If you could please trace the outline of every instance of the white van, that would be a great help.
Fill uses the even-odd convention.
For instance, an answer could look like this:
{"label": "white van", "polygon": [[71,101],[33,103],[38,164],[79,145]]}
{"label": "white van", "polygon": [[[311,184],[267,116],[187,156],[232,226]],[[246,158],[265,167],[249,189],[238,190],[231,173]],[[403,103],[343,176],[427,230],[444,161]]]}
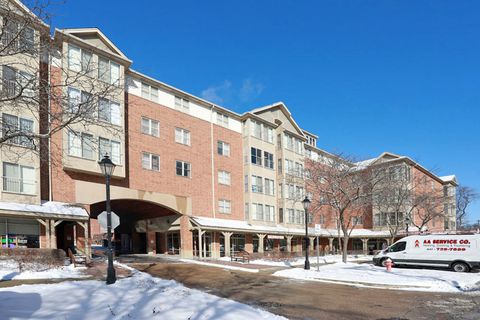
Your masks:
{"label": "white van", "polygon": [[418,235],[405,237],[399,240],[389,247],[383,250],[373,257],[374,264],[384,266],[387,259],[389,258],[393,261],[394,265],[408,265],[440,267],[450,268],[457,272],[467,272],[473,269],[480,269],[480,234],[468,235]]}

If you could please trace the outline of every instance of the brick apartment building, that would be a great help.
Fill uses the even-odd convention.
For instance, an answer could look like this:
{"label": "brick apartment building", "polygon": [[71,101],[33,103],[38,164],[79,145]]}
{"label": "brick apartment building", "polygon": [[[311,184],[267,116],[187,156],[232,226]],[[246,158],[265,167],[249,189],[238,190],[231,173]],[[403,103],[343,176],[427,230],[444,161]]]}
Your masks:
{"label": "brick apartment building", "polygon": [[[58,86],[70,105],[89,97],[84,91],[86,82],[96,90],[109,87],[108,95],[92,102],[97,105],[96,124],[86,128],[80,124],[74,124],[54,134],[40,155],[29,151],[28,146],[11,140],[8,146],[25,150],[21,159],[13,159],[8,148],[0,149],[2,184],[0,191],[0,238],[4,247],[26,246],[64,249],[74,246],[90,255],[90,243],[99,241],[103,236],[96,218],[105,208],[105,182],[97,162],[106,152],[116,165],[111,188],[112,210],[120,216],[121,224],[115,231],[116,248],[121,253],[162,253],[179,254],[184,257],[219,257],[241,249],[251,252],[278,250],[301,252],[305,226],[303,206],[293,195],[307,195],[305,176],[306,160],[321,161],[333,155],[317,147],[318,136],[302,129],[296,122],[285,104],[280,102],[239,114],[159,81],[132,69],[132,61],[97,28],[80,29],[56,29],[51,40],[57,49],[47,59],[35,61],[33,73],[39,73],[42,62],[48,71],[43,75],[54,87]],[[438,177],[407,157],[384,152],[379,157],[358,163],[349,163],[351,167],[384,165],[408,168],[409,177],[423,177],[429,181],[432,191],[444,193],[444,218],[431,220],[424,230],[430,232],[455,231],[455,188],[457,184],[454,176]],[[385,213],[373,211],[362,221],[357,221],[349,246],[350,250],[366,251],[370,248],[380,248],[389,241],[390,235],[385,226]],[[324,209],[312,214],[308,225],[322,224],[322,230],[319,245],[311,238],[312,249],[317,245],[327,252],[338,245],[336,221],[331,211]],[[41,118],[41,107],[36,115],[15,113],[2,103],[0,115],[5,119],[18,122]],[[11,1],[19,11],[19,17],[30,12],[17,1]],[[9,72],[2,69],[2,92],[5,92]],[[31,130],[42,130],[42,122],[32,120]],[[65,107],[55,101],[49,101],[48,109]],[[64,85],[83,72],[79,80],[71,85]],[[38,28],[50,28],[40,23]],[[35,42],[45,41],[36,36]]]}

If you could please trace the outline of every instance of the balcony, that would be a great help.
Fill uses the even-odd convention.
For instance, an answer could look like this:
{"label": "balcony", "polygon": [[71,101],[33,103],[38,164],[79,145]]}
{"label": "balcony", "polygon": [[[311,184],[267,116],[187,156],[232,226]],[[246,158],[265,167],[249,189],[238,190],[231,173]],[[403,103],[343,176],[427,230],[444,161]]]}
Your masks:
{"label": "balcony", "polygon": [[6,192],[17,193],[31,195],[35,195],[36,193],[36,186],[37,182],[33,180],[29,180],[17,178],[5,177],[4,175],[3,180],[3,191]]}

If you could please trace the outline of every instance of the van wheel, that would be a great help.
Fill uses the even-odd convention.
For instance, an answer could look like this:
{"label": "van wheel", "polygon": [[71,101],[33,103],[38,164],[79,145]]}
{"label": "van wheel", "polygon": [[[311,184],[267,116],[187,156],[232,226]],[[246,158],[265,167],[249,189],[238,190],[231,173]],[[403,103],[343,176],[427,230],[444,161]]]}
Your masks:
{"label": "van wheel", "polygon": [[453,271],[458,272],[468,272],[469,270],[469,266],[465,263],[461,262],[457,262],[453,264],[452,263],[452,267]]}
{"label": "van wheel", "polygon": [[[384,258],[380,261],[379,266],[386,267],[386,262],[388,259],[389,258]],[[392,261],[393,263],[393,260]]]}

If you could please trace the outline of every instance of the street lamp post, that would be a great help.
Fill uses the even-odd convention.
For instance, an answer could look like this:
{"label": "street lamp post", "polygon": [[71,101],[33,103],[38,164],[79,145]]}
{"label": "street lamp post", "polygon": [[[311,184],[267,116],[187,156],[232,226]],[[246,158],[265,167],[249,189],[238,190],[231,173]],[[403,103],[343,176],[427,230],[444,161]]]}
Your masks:
{"label": "street lamp post", "polygon": [[406,228],[406,236],[410,235],[409,234],[409,226],[410,218],[408,217],[407,216],[405,220]]}
{"label": "street lamp post", "polygon": [[305,260],[304,269],[309,271],[310,267],[309,256],[309,247],[308,228],[308,210],[310,206],[311,202],[308,198],[309,197],[305,197],[305,198],[302,202],[303,208],[304,206],[305,216],[305,242],[306,246],[305,255]]}
{"label": "street lamp post", "polygon": [[112,236],[112,221],[111,214],[110,191],[110,179],[112,175],[115,168],[115,164],[111,160],[108,155],[105,155],[99,163],[102,172],[106,179],[106,201],[107,223],[107,233],[108,247],[107,254],[108,260],[107,275],[106,284],[114,284],[116,281],[116,273],[113,264],[113,259]]}

